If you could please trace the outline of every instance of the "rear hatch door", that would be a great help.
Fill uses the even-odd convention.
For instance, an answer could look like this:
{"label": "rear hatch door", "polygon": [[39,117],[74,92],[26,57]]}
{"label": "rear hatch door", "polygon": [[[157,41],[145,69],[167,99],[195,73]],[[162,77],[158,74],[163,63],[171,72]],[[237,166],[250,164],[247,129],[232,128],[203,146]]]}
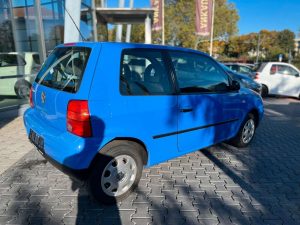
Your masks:
{"label": "rear hatch door", "polygon": [[88,100],[89,92],[96,64],[100,49],[100,44],[95,44],[95,46],[82,46],[78,45],[70,46],[61,46],[55,49],[46,60],[36,78],[33,88],[34,95],[33,93],[34,108],[38,117],[47,123],[47,125],[54,127],[61,131],[66,131],[66,118],[68,102],[72,99],[77,99]]}

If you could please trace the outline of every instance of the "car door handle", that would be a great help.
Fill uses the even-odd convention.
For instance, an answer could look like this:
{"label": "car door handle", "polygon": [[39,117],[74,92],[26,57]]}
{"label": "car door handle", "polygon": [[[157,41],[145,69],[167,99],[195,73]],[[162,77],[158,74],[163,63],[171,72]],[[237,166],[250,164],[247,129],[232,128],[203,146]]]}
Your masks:
{"label": "car door handle", "polygon": [[193,110],[193,108],[181,108],[180,111],[181,112],[185,113],[188,112],[192,112]]}

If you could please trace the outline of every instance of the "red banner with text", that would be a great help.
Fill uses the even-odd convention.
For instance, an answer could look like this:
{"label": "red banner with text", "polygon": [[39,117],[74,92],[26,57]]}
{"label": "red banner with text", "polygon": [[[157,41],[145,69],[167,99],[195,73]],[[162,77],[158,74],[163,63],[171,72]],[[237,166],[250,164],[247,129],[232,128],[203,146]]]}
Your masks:
{"label": "red banner with text", "polygon": [[196,0],[196,19],[195,23],[196,27],[196,35],[202,36],[206,36],[210,35],[212,24],[212,14],[213,0]]}
{"label": "red banner with text", "polygon": [[151,6],[154,10],[153,20],[153,24],[152,29],[156,31],[162,29],[162,0],[151,0]]}

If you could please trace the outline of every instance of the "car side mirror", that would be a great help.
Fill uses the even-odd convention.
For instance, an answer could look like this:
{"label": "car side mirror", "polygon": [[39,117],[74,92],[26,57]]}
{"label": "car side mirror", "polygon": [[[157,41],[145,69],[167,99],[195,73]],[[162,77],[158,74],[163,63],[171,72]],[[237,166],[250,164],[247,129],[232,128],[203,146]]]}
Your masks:
{"label": "car side mirror", "polygon": [[240,90],[240,83],[238,82],[239,81],[233,80],[231,84],[230,89],[234,91]]}

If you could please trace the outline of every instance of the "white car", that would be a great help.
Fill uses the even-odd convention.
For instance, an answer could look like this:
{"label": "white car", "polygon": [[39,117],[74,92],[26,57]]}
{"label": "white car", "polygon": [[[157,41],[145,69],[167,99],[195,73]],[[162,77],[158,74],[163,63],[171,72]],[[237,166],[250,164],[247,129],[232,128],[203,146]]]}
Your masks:
{"label": "white car", "polygon": [[300,98],[300,71],[296,67],[292,65],[287,63],[277,62],[270,62],[266,63],[263,63],[258,70],[255,77],[256,81],[262,84],[262,90],[261,94],[263,97],[269,94],[289,96],[294,97]]}
{"label": "white car", "polygon": [[16,95],[20,98],[28,98],[31,84],[34,80],[36,75],[40,68],[40,64],[39,55],[37,52],[26,52],[22,53],[12,52],[7,53],[0,53],[0,95],[10,96],[14,96]]}

